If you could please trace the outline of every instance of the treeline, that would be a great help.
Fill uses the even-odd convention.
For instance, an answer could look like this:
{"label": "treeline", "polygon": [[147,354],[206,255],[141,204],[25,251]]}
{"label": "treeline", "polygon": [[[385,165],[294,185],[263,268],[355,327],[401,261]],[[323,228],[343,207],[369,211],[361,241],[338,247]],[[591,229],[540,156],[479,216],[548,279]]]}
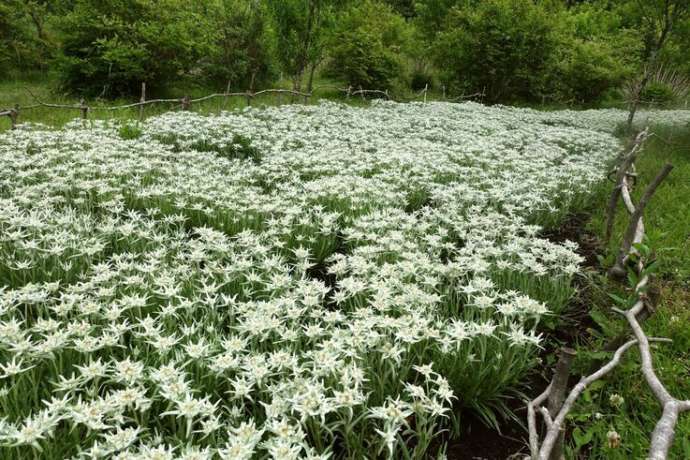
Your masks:
{"label": "treeline", "polygon": [[[4,0],[0,5],[0,79],[35,71],[54,72],[62,89],[87,96],[114,97],[138,94],[142,81],[155,93],[182,82],[222,88],[249,89],[264,87],[286,78],[295,90],[310,91],[318,78],[333,78],[346,86],[407,91],[429,87],[452,94],[484,93],[486,102],[550,102],[588,104],[609,100],[625,100],[627,87],[639,75],[650,75],[644,85],[645,99],[670,103],[684,95],[690,73],[690,21],[683,5],[687,0],[215,0]],[[683,13],[673,17],[672,30],[666,30],[670,4]]]}

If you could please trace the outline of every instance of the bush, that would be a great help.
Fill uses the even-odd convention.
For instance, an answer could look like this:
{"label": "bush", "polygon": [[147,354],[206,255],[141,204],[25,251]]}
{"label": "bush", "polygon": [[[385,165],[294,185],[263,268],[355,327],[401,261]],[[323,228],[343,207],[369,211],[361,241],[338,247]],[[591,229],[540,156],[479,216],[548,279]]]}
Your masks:
{"label": "bush", "polygon": [[274,67],[271,60],[269,41],[267,33],[265,12],[250,0],[223,0],[213,5],[212,14],[208,17],[211,22],[211,50],[209,56],[202,59],[200,69],[206,81],[217,86],[224,85],[229,81],[233,87],[245,90],[263,86],[274,77]]}
{"label": "bush", "polygon": [[454,7],[449,13],[446,26],[434,43],[435,59],[443,81],[451,91],[462,93],[484,91],[489,102],[539,99],[548,83],[547,70],[551,67],[556,38],[550,19],[543,8],[530,0],[488,0],[477,3],[470,7]]}
{"label": "bush", "polygon": [[403,68],[400,50],[406,40],[407,26],[403,18],[395,13],[389,6],[373,1],[367,1],[353,5],[341,16],[328,42],[328,53],[330,58],[326,74],[343,79],[354,88],[387,89],[392,87],[395,79],[401,75]]}
{"label": "bush", "polygon": [[648,83],[640,95],[640,100],[645,104],[663,107],[671,107],[677,100],[676,94],[671,86],[663,82],[651,81],[653,82]]}
{"label": "bush", "polygon": [[138,93],[142,82],[147,82],[149,88],[155,90],[190,73],[200,57],[209,53],[209,43],[203,15],[197,13],[190,7],[184,8],[183,3],[172,0],[78,0],[71,11],[59,23],[63,42],[62,53],[58,60],[58,64],[62,86],[67,90],[84,95],[118,96]]}
{"label": "bush", "polygon": [[29,5],[16,0],[6,0],[0,3],[0,78],[6,77],[13,71],[21,71],[32,70],[44,67],[47,55],[46,44],[34,30],[36,26],[32,25],[27,13]]}
{"label": "bush", "polygon": [[618,59],[610,43],[601,41],[586,41],[578,39],[572,39],[562,44],[557,63],[556,73],[558,77],[558,94],[561,100],[570,100],[580,103],[589,103],[599,100],[612,89],[619,86],[631,72],[625,63]]}

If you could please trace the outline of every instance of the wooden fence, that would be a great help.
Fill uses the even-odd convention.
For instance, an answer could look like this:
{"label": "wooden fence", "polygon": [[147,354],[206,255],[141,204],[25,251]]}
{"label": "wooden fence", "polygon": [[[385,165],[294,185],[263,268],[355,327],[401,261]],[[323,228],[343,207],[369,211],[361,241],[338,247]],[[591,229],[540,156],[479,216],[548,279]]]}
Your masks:
{"label": "wooden fence", "polygon": [[[398,102],[427,101],[429,89],[428,84],[411,98],[393,97],[388,90],[355,88],[351,87],[344,88],[333,85],[320,85],[315,87],[309,92],[305,92],[287,89],[267,89],[256,91],[231,92],[227,90],[223,92],[210,94],[202,97],[192,98],[187,95],[177,98],[146,99],[146,84],[142,83],[141,96],[138,102],[113,106],[89,106],[83,97],[78,104],[60,104],[43,102],[27,89],[36,103],[26,106],[15,105],[9,109],[0,109],[0,117],[8,116],[13,130],[19,125],[19,117],[21,113],[38,108],[44,108],[62,110],[75,110],[80,112],[82,119],[88,119],[89,113],[97,111],[112,112],[127,109],[139,108],[139,119],[144,119],[144,107],[161,103],[176,104],[180,110],[191,110],[194,104],[222,97],[227,105],[228,98],[245,98],[247,106],[252,105],[252,101],[259,96],[268,95],[278,96],[281,100],[284,95],[290,96],[293,103],[301,99],[305,104],[309,104],[317,89],[330,89],[344,94],[347,99],[359,96],[365,101],[368,97],[375,97]],[[485,92],[446,98],[445,85],[442,89],[443,100],[449,102],[456,102],[475,99],[481,102],[485,96]]]}

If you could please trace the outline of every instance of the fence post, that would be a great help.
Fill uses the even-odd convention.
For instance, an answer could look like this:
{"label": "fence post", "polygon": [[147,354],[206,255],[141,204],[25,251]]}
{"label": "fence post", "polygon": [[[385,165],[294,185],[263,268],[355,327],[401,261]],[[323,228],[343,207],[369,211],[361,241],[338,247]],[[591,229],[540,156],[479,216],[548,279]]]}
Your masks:
{"label": "fence post", "polygon": [[13,109],[10,110],[10,114],[9,115],[11,123],[11,129],[14,130],[16,129],[17,121],[19,114],[20,109],[19,104],[15,104]]}
{"label": "fence post", "polygon": [[229,79],[227,83],[226,89],[223,102],[222,108],[224,111],[227,107],[228,95],[230,93],[231,85],[231,80]]}
{"label": "fence post", "polygon": [[185,95],[181,100],[181,109],[185,111],[189,111],[191,107],[191,101],[189,96]]}
{"label": "fence post", "polygon": [[424,93],[424,103],[428,102],[427,101],[427,95],[428,87],[428,83],[425,84]]}
{"label": "fence post", "polygon": [[[576,354],[575,350],[568,347],[561,348],[559,359],[555,368],[551,386],[551,391],[548,398],[548,412],[554,419],[562,407],[565,399],[572,362]],[[554,445],[553,449],[550,456],[550,460],[561,460],[563,456],[563,444],[565,431],[563,426],[558,436],[558,440]]]}
{"label": "fence post", "polygon": [[146,83],[142,82],[141,90],[141,94],[140,103],[143,105],[140,105],[139,116],[139,120],[142,121],[144,117],[144,104],[146,100]]}
{"label": "fence post", "polygon": [[359,88],[360,94],[363,101],[365,100],[365,97],[363,89],[360,84]]}
{"label": "fence post", "polygon": [[351,96],[352,88],[351,84],[349,87],[348,85],[347,91],[346,98],[349,100]]}
{"label": "fence post", "polygon": [[82,119],[86,120],[88,118],[88,114],[89,108],[86,104],[84,98],[80,99],[79,103]]}
{"label": "fence post", "polygon": [[446,89],[445,85],[446,84],[442,85],[442,90],[443,98],[445,101],[446,97]]}
{"label": "fence post", "polygon": [[247,90],[246,93],[246,103],[248,107],[252,105],[252,101],[253,95],[251,92],[252,91]]}

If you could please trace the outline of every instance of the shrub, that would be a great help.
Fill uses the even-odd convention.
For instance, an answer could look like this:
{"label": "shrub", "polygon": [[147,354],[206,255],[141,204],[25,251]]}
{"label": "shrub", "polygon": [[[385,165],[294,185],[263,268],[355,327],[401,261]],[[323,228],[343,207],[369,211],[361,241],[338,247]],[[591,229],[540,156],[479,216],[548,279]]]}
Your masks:
{"label": "shrub", "polygon": [[344,79],[350,86],[374,89],[386,89],[392,87],[396,78],[402,73],[402,64],[400,50],[406,39],[406,25],[404,19],[393,12],[389,6],[373,1],[366,1],[354,5],[343,14],[330,37],[328,49],[330,58],[327,73],[335,77]]}
{"label": "shrub", "polygon": [[11,71],[22,70],[20,71],[36,69],[44,66],[47,52],[46,45],[40,36],[35,33],[27,15],[28,4],[17,0],[6,0],[0,3],[0,78],[6,77]]}
{"label": "shrub", "polygon": [[127,140],[131,140],[140,138],[142,136],[143,132],[142,128],[137,124],[127,123],[122,125],[119,129],[119,135],[122,139]]}
{"label": "shrub", "polygon": [[561,45],[556,72],[559,84],[558,92],[561,99],[566,100],[573,100],[579,103],[589,103],[599,100],[612,88],[619,86],[630,73],[629,67],[616,56],[610,42],[598,41],[586,41],[579,39],[571,39]]}
{"label": "shrub", "polygon": [[173,0],[78,0],[73,8],[59,23],[63,45],[58,64],[62,87],[68,90],[86,95],[118,96],[138,93],[142,81],[154,90],[189,73],[202,55],[208,54],[209,42],[205,29],[203,16],[194,12],[193,7],[183,8],[181,3]]}
{"label": "shrub", "polygon": [[664,107],[668,107],[673,105],[676,102],[677,98],[673,88],[664,82],[653,81],[648,83],[640,95],[640,99],[643,103],[653,105]]}
{"label": "shrub", "polygon": [[252,1],[244,0],[223,0],[214,5],[209,19],[211,23],[211,53],[200,62],[200,70],[206,80],[217,86],[226,84],[229,80],[233,87],[243,89],[260,87],[274,77],[274,68],[272,64],[264,10]]}
{"label": "shrub", "polygon": [[487,0],[470,7],[455,7],[449,11],[446,26],[435,41],[434,47],[436,64],[441,70],[442,81],[454,92],[473,92],[484,91],[489,101],[507,101],[536,99],[541,96],[548,81],[546,70],[550,67],[556,40],[550,19],[543,8],[530,0]]}

